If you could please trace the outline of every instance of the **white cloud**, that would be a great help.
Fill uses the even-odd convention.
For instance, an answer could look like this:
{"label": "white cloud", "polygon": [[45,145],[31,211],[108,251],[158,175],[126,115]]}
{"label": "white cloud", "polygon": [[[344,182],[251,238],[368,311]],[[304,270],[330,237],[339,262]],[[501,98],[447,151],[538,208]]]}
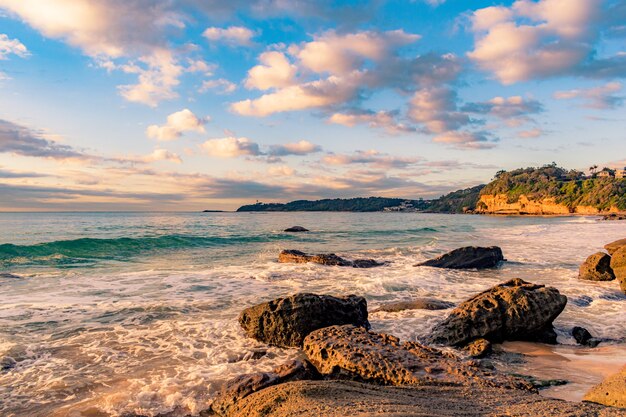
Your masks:
{"label": "white cloud", "polygon": [[203,81],[199,91],[202,93],[209,91],[207,90],[216,89],[221,94],[228,94],[232,93],[237,89],[237,85],[234,83],[222,78],[214,80],[207,80]]}
{"label": "white cloud", "polygon": [[142,158],[141,157],[141,161],[148,163],[152,162],[163,161],[167,161],[177,163],[182,163],[180,156],[165,149],[156,149],[150,154]]}
{"label": "white cloud", "polygon": [[8,59],[6,58],[12,54],[23,58],[31,55],[25,45],[21,43],[18,39],[11,39],[5,34],[0,34],[0,60]]}
{"label": "white cloud", "polygon": [[273,176],[280,177],[291,177],[295,175],[296,174],[296,170],[288,166],[284,165],[280,166],[273,166],[268,168],[268,173]]}
{"label": "white cloud", "polygon": [[287,87],[293,84],[297,70],[296,66],[291,64],[288,59],[283,53],[276,51],[269,51],[260,55],[259,60],[261,64],[254,67],[249,70],[247,78],[245,82],[245,86],[250,89],[254,89],[265,90],[275,88]]}
{"label": "white cloud", "polygon": [[209,118],[200,118],[194,114],[190,109],[184,109],[183,110],[170,114],[167,118],[166,124],[161,126],[157,125],[150,125],[146,130],[146,135],[150,138],[156,139],[160,141],[168,141],[173,140],[181,136],[185,132],[194,132],[203,133],[205,132],[204,125],[208,122]]}
{"label": "white cloud", "polygon": [[575,99],[577,98],[585,101],[585,107],[600,109],[612,109],[618,107],[623,104],[625,98],[615,94],[622,90],[622,84],[618,82],[611,82],[602,86],[586,89],[577,89],[566,91],[559,91],[554,94],[554,98],[560,100]]}
{"label": "white cloud", "polygon": [[300,156],[318,152],[319,152],[323,149],[319,146],[305,140],[301,140],[301,141],[293,143],[289,143],[282,145],[270,145],[269,155],[274,156],[301,155]]}
{"label": "white cloud", "polygon": [[489,141],[488,137],[484,134],[479,132],[455,131],[448,131],[450,132],[445,132],[437,136],[433,139],[434,142],[448,144],[461,149],[487,149],[495,147],[494,143]]}
{"label": "white cloud", "polygon": [[372,128],[381,128],[392,134],[404,132],[410,132],[416,129],[398,122],[394,113],[385,111],[374,112],[360,111],[354,111],[347,113],[333,113],[328,120],[330,123],[339,124],[344,126],[353,127],[359,124],[365,124]]}
{"label": "white cloud", "polygon": [[203,32],[203,36],[208,39],[214,41],[222,41],[228,44],[245,46],[250,45],[255,34],[255,32],[245,27],[237,26],[231,26],[227,28],[209,27]]}
{"label": "white cloud", "polygon": [[221,158],[233,158],[246,155],[256,156],[261,154],[258,144],[245,137],[224,137],[226,138],[212,139],[205,142],[201,145],[203,150],[211,156]]}
{"label": "white cloud", "polygon": [[535,138],[542,136],[545,132],[539,128],[533,128],[533,129],[521,131],[518,133],[518,137],[526,139]]}
{"label": "white cloud", "polygon": [[369,165],[373,167],[381,169],[402,168],[416,164],[423,160],[418,157],[399,157],[382,154],[375,150],[370,150],[366,151],[357,151],[351,155],[330,153],[322,158],[322,163],[329,165],[351,165],[356,164]]}

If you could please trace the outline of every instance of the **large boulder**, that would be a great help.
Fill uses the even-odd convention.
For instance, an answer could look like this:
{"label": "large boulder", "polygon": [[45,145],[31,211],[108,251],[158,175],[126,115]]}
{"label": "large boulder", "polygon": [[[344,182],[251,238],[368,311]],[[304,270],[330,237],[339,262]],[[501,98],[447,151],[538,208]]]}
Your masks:
{"label": "large boulder", "polygon": [[625,238],[610,243],[605,245],[604,248],[608,251],[611,256],[620,248],[626,246],[626,238]]}
{"label": "large boulder", "polygon": [[418,264],[415,266],[428,266],[441,268],[458,269],[479,269],[496,267],[500,262],[504,261],[502,250],[498,246],[484,247],[471,246],[459,248],[433,259]]}
{"label": "large boulder", "polygon": [[385,265],[372,259],[359,259],[352,261],[342,258],[334,254],[316,254],[312,255],[296,250],[284,250],[279,254],[278,261],[280,263],[316,263],[331,266],[341,266],[359,268],[370,268]]}
{"label": "large boulder", "polygon": [[579,269],[579,279],[598,281],[608,281],[616,279],[614,273],[610,265],[611,261],[611,256],[603,252],[597,252],[586,259]]}
{"label": "large boulder", "polygon": [[217,394],[212,403],[211,409],[219,415],[228,415],[230,410],[234,404],[249,395],[253,393],[271,386],[288,382],[300,380],[311,380],[319,378],[319,374],[316,370],[309,362],[301,360],[293,360],[276,368],[270,372],[264,372],[242,375],[235,378],[227,382]]}
{"label": "large boulder", "polygon": [[616,407],[626,408],[626,366],[621,369],[621,371],[608,377],[601,383],[595,386],[587,393],[583,399],[585,401],[593,402],[609,406]]}
{"label": "large boulder", "polygon": [[307,293],[300,293],[288,297],[280,298],[245,309],[239,316],[239,323],[249,337],[273,345],[283,347],[300,347],[305,337],[313,331],[327,326],[349,324],[369,328],[367,305],[366,300],[362,297],[354,295],[343,297],[336,297],[328,295],[319,295]]}
{"label": "large boulder", "polygon": [[610,266],[620,284],[621,289],[626,295],[626,246],[623,246],[612,253],[611,259]]}
{"label": "large boulder", "polygon": [[563,310],[567,302],[567,297],[560,294],[556,288],[529,283],[519,279],[514,279],[495,286],[463,302],[456,308],[441,322],[432,329],[430,341],[437,344],[452,345],[464,345],[478,338],[484,338],[493,342],[500,342],[506,340],[531,340],[549,343],[556,343],[556,335],[552,327],[552,322]]}
{"label": "large boulder", "polygon": [[523,380],[493,373],[461,360],[455,356],[414,342],[401,343],[399,339],[390,335],[376,333],[350,325],[327,327],[314,331],[305,338],[303,349],[309,360],[321,374],[336,378],[356,379],[389,385],[458,385],[495,386],[532,389],[532,386]]}

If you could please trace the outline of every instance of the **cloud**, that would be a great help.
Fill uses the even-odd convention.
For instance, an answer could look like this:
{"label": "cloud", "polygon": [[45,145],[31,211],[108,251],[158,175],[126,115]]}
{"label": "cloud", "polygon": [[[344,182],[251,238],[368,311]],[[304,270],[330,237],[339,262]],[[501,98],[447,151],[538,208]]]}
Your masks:
{"label": "cloud", "polygon": [[361,124],[365,124],[372,128],[380,128],[385,129],[388,133],[395,134],[403,132],[410,132],[415,131],[415,128],[398,122],[396,112],[381,111],[377,112],[354,109],[353,111],[345,113],[333,113],[328,120],[330,123],[339,124],[345,126],[352,127]]}
{"label": "cloud", "polygon": [[231,26],[227,28],[209,27],[203,32],[203,36],[209,40],[216,41],[221,41],[230,45],[247,46],[251,44],[252,39],[255,35],[255,32],[245,27],[237,26]]}
{"label": "cloud", "polygon": [[398,157],[382,154],[375,150],[370,150],[368,151],[356,151],[353,155],[331,153],[323,157],[321,163],[328,165],[338,165],[336,166],[357,164],[370,165],[379,169],[402,168],[416,164],[422,161],[422,158],[416,157]]}
{"label": "cloud", "polygon": [[554,98],[559,100],[582,99],[585,107],[597,109],[613,109],[622,105],[624,101],[624,97],[618,96],[614,94],[622,90],[622,84],[618,82],[611,82],[602,86],[586,89],[577,89],[565,91],[558,91],[554,94]]}
{"label": "cloud", "polygon": [[545,133],[542,129],[538,128],[533,129],[521,131],[518,133],[518,137],[526,139],[531,138],[536,138],[541,136]]}
{"label": "cloud", "polygon": [[259,60],[262,63],[252,68],[248,71],[248,76],[245,81],[246,88],[251,89],[267,90],[273,88],[278,88],[290,86],[294,83],[297,68],[289,62],[289,60],[283,53],[276,51],[269,51],[260,55]]}
{"label": "cloud", "polygon": [[232,93],[237,89],[237,85],[225,79],[221,78],[214,80],[207,80],[203,81],[199,91],[202,93],[206,92],[211,89],[216,89],[219,93],[224,94],[228,94]]}
{"label": "cloud", "polygon": [[302,140],[294,143],[289,143],[282,145],[271,145],[268,154],[271,156],[281,156],[296,155],[301,156],[319,152],[323,149],[318,145],[316,145],[306,140]]}
{"label": "cloud", "polygon": [[141,158],[141,161],[148,163],[152,162],[163,161],[168,161],[176,163],[182,163],[180,156],[165,149],[155,149],[152,153]]}
{"label": "cloud", "polygon": [[483,114],[489,114],[497,117],[503,119],[523,117],[529,115],[539,113],[543,111],[543,106],[539,101],[531,99],[525,99],[520,96],[514,96],[510,97],[495,97],[485,102],[469,103],[463,106],[463,110],[469,112]]}
{"label": "cloud", "polygon": [[9,170],[1,169],[0,167],[0,178],[5,179],[10,179],[31,178],[35,178],[46,177],[49,175],[39,173],[29,172],[18,172]]}
{"label": "cloud", "polygon": [[481,132],[453,131],[440,134],[433,139],[433,142],[449,144],[454,147],[461,149],[487,149],[495,147],[495,144],[489,140],[489,138],[485,133]]}
{"label": "cloud", "polygon": [[224,137],[226,138],[212,139],[207,141],[202,144],[201,147],[205,152],[211,156],[221,158],[234,158],[245,155],[256,156],[261,155],[260,149],[258,144],[245,137]]}
{"label": "cloud", "polygon": [[170,141],[181,137],[184,132],[192,132],[205,133],[204,125],[209,121],[209,118],[200,118],[194,114],[190,109],[183,109],[183,110],[170,114],[167,118],[166,124],[161,126],[157,125],[150,125],[146,130],[146,135],[150,138],[156,139],[160,141]]}
{"label": "cloud", "polygon": [[588,58],[592,51],[592,44],[596,40],[598,30],[594,27],[600,16],[602,0],[582,0],[574,2],[567,0],[541,0],[537,2],[528,0],[518,0],[509,8],[501,6],[489,7],[475,11],[472,16],[472,29],[476,35],[475,48],[468,55],[481,69],[493,73],[502,83],[507,84],[538,78],[543,78],[571,73]]}
{"label": "cloud", "polygon": [[411,100],[408,114],[411,119],[417,122],[424,124],[428,131],[434,133],[440,133],[455,130],[471,122],[466,113],[457,112],[457,102],[456,92],[447,87],[433,87],[423,89],[416,92]]}
{"label": "cloud", "polygon": [[18,39],[11,39],[5,34],[0,34],[0,60],[7,59],[9,55],[13,54],[23,58],[31,55],[25,45],[21,43]]}
{"label": "cloud", "polygon": [[281,165],[283,166],[273,166],[268,168],[268,174],[278,177],[291,177],[295,175],[296,173],[295,169],[285,165]]}

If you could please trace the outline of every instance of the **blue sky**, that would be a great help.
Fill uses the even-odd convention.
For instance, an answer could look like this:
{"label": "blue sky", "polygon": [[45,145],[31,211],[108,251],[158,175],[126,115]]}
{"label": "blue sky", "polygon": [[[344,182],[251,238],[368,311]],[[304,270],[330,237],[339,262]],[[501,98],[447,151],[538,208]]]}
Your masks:
{"label": "blue sky", "polygon": [[568,168],[584,169],[593,164],[616,167],[626,165],[626,126],[623,79],[626,74],[626,2],[622,0],[415,1],[157,0],[0,0],[0,210],[166,210],[231,209],[248,202],[373,195],[428,198],[489,180],[497,170],[540,165],[554,161]]}

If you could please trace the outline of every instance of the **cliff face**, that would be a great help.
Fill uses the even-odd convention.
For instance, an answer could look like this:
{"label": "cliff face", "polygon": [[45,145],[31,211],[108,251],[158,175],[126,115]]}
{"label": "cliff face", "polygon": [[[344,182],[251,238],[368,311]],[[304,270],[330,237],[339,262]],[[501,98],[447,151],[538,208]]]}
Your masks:
{"label": "cliff face", "polygon": [[[597,214],[601,212],[598,209],[590,206],[577,206],[572,209],[565,205],[556,202],[554,198],[546,198],[540,201],[528,199],[525,195],[521,195],[517,202],[509,203],[507,195],[503,194],[492,195],[486,194],[481,196],[475,210],[476,212],[486,214],[517,214],[540,215],[565,215],[574,213],[579,214]],[[610,211],[614,213],[618,211],[617,207],[612,207]]]}

